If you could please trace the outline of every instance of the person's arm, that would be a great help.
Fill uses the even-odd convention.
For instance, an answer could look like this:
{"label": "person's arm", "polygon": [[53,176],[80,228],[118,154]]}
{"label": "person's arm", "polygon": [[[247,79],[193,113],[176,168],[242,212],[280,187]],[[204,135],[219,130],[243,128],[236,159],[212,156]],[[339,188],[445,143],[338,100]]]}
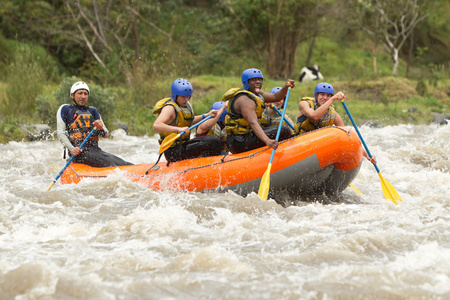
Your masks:
{"label": "person's arm", "polygon": [[[214,117],[199,125],[197,129],[197,134],[201,135],[209,131],[218,121],[222,115],[227,106],[226,102],[216,113]],[[207,117],[207,114],[205,114],[205,117]]]}
{"label": "person's arm", "polygon": [[326,112],[331,105],[332,105],[334,101],[340,101],[345,98],[345,94],[341,92],[339,92],[333,96],[315,110],[308,105],[310,104],[306,101],[300,101],[299,105],[299,109],[300,113],[304,115],[308,118],[315,121],[319,120]]}
{"label": "person's arm", "polygon": [[312,120],[316,121],[320,119],[327,110],[329,106],[324,104],[317,109],[315,111],[313,107],[312,109],[307,101],[300,101],[299,104],[299,112],[300,112],[299,116],[303,115]]}
{"label": "person's arm", "polygon": [[[217,115],[218,110],[209,110],[211,111],[205,114],[199,115],[194,117],[194,119],[192,123],[192,125],[194,125],[199,122],[203,120],[205,118],[211,115],[215,116],[212,119]],[[206,123],[211,120],[211,119],[205,122]]]}
{"label": "person's arm", "polygon": [[64,113],[63,107],[66,105],[61,105],[58,110],[56,116],[57,122],[56,131],[58,140],[59,140],[71,153],[74,148],[74,147],[71,143],[66,133],[66,126],[65,117],[61,115]]}
{"label": "person's arm", "polygon": [[[214,117],[208,120],[201,124],[197,127],[197,134],[200,135],[201,135],[208,132],[214,125],[217,121],[219,119],[218,116],[220,117],[217,113],[216,117]],[[205,116],[206,118],[206,115]]]}
{"label": "person's arm", "polygon": [[289,87],[294,88],[295,86],[295,81],[291,79],[288,79],[282,89],[278,91],[275,93],[269,93],[261,91],[261,93],[263,96],[266,103],[271,103],[280,101],[285,98],[286,95]]}
{"label": "person's arm", "polygon": [[[106,131],[106,127],[104,125],[103,121],[100,119],[98,119],[93,122],[94,129],[98,130],[99,134],[105,138],[109,137],[108,136],[108,132]],[[96,134],[95,132],[94,135]]]}
{"label": "person's arm", "polygon": [[363,150],[363,155],[367,160],[373,164],[377,164],[377,161],[375,156],[372,156],[372,158],[370,158],[366,150],[364,148]]}
{"label": "person's arm", "polygon": [[278,142],[269,138],[265,133],[262,128],[258,122],[257,116],[255,111],[256,107],[255,102],[246,96],[241,96],[236,100],[235,105],[235,109],[246,119],[256,136],[268,146],[274,149],[278,148]]}
{"label": "person's arm", "polygon": [[174,107],[170,105],[168,105],[163,108],[161,112],[155,121],[153,125],[153,130],[157,132],[169,132],[180,133],[184,131],[186,133],[184,134],[189,134],[189,127],[181,127],[169,125],[176,117],[176,113]]}
{"label": "person's arm", "polygon": [[92,107],[92,110],[91,110],[95,120],[92,125],[96,128],[95,129],[99,131],[99,135],[105,138],[107,138],[109,134],[109,132],[104,123],[99,113],[96,108]]}

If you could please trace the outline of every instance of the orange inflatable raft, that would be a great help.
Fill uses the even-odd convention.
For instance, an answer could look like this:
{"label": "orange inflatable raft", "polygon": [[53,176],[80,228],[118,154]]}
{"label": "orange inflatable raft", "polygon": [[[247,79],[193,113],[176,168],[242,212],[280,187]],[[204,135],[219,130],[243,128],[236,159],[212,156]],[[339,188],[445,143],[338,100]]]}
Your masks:
{"label": "orange inflatable raft", "polygon": [[[206,191],[219,192],[231,190],[244,196],[252,192],[258,193],[262,177],[267,169],[272,150],[268,146],[243,153],[192,159],[173,163],[161,162],[157,164],[143,164],[127,166],[103,168],[96,168],[81,164],[71,163],[60,177],[63,184],[77,183],[86,178],[104,178],[113,173],[120,173],[131,181],[138,182],[153,190],[160,191]],[[269,197],[275,197],[278,192],[287,192],[296,195],[311,195],[324,194],[331,195],[339,193],[347,187],[358,173],[363,158],[361,143],[354,129],[334,127],[327,127],[280,142],[279,146],[275,153],[271,169]]]}

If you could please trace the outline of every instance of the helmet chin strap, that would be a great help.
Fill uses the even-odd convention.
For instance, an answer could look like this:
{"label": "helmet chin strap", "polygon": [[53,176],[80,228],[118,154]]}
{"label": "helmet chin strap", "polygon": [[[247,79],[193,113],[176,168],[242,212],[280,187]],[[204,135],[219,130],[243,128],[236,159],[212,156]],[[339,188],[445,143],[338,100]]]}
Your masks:
{"label": "helmet chin strap", "polygon": [[81,108],[87,106],[85,105],[86,106],[81,106],[76,102],[74,97],[71,96],[72,99],[74,104],[79,107]]}
{"label": "helmet chin strap", "polygon": [[75,100],[75,98],[72,93],[71,97],[74,104],[78,106],[78,105]]}

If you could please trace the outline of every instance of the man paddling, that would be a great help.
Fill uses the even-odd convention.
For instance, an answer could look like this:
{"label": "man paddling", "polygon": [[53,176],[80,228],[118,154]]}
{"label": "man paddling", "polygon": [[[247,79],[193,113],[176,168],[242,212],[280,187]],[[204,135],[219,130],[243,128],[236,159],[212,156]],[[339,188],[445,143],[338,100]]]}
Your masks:
{"label": "man paddling", "polygon": [[[263,128],[263,122],[262,115],[265,107],[265,103],[273,103],[282,100],[286,95],[289,87],[294,87],[294,81],[289,79],[283,87],[275,93],[269,93],[262,91],[263,75],[260,70],[253,68],[243,71],[241,79],[244,88],[232,88],[225,93],[222,101],[228,101],[227,114],[225,121],[226,125],[227,139],[227,143],[229,150],[233,153],[239,153],[265,146],[275,149],[278,147],[278,142],[275,138],[278,130],[278,126],[272,126]],[[291,137],[291,129],[283,124],[281,130],[279,140],[284,140]]]}
{"label": "man paddling", "polygon": [[[73,160],[75,162],[85,164],[94,167],[111,167],[125,165],[132,165],[132,164],[118,157],[104,151],[99,148],[98,144],[99,136],[106,138],[108,135],[108,130],[104,125],[100,115],[96,108],[91,106],[87,106],[90,91],[88,85],[84,82],[80,81],[73,84],[70,90],[70,96],[73,102],[72,104],[64,104],[60,106],[56,115],[57,119],[57,136],[60,141],[71,154],[75,156]],[[84,140],[95,127],[97,129],[81,149],[80,146]]]}
{"label": "man paddling", "polygon": [[[272,126],[278,126],[281,121],[281,111],[283,110],[285,102],[285,98],[283,98],[283,99],[270,105],[268,105],[264,111],[262,116],[263,120],[263,124],[261,124],[265,127]],[[293,122],[287,114],[285,114],[283,122],[283,125],[290,126],[288,125],[289,123],[292,127]],[[275,87],[270,90],[270,93],[275,93],[283,88],[279,87]]]}
{"label": "man paddling", "polygon": [[221,141],[217,136],[209,135],[200,137],[190,138],[190,128],[195,127],[211,115],[215,116],[218,110],[212,110],[208,113],[196,116],[189,101],[193,93],[193,88],[190,82],[183,78],[178,78],[172,83],[171,90],[171,97],[162,99],[157,102],[152,112],[158,116],[153,125],[153,130],[160,133],[159,143],[162,145],[168,140],[173,133],[180,134],[182,133],[181,137],[176,139],[164,153],[165,157],[168,162],[172,162],[200,157],[221,155]]}
{"label": "man paddling", "polygon": [[[314,92],[314,97],[305,97],[300,100],[299,105],[299,112],[297,118],[297,122],[295,125],[295,134],[302,134],[310,131],[329,126],[337,126],[341,127],[345,126],[342,118],[336,111],[333,104],[334,101],[342,101],[346,96],[341,90],[335,94],[333,86],[325,81],[316,85]],[[377,162],[375,157],[370,158],[364,148],[363,150],[363,154],[372,164],[376,164]]]}

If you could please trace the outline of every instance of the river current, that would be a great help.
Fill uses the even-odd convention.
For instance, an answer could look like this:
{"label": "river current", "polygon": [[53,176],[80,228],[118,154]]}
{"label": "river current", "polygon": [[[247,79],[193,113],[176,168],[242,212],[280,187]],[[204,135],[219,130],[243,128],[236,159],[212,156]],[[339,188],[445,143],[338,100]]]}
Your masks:
{"label": "river current", "polygon": [[[49,192],[44,192],[65,164],[61,156],[63,146],[57,141],[11,142],[0,146],[0,299],[450,299],[450,125],[398,125],[381,128],[360,127],[360,131],[372,154],[376,156],[382,176],[397,190],[403,200],[398,206],[384,198],[379,177],[373,166],[365,160],[353,184],[363,195],[349,188],[335,199],[323,198],[284,207],[272,200],[263,201],[254,193],[245,197],[232,193],[173,193],[152,191],[117,174],[98,180],[86,180],[77,185],[61,185],[59,180]],[[158,138],[128,136],[122,131],[115,131],[111,139],[99,141],[101,148],[134,163],[151,163],[157,161]]]}

